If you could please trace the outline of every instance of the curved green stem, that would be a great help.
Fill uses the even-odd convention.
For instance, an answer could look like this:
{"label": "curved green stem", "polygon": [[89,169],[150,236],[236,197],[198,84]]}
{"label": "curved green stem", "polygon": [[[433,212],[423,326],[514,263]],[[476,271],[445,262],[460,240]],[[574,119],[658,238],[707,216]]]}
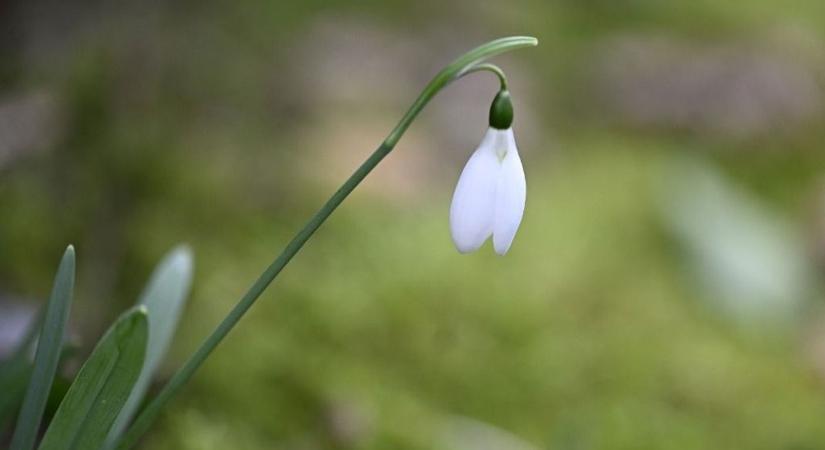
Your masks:
{"label": "curved green stem", "polygon": [[506,77],[502,69],[497,66],[493,64],[487,63],[481,63],[469,67],[462,71],[457,77],[458,78],[462,77],[471,73],[482,71],[488,71],[494,74],[498,77],[500,84],[500,90],[507,90],[508,86]]}
{"label": "curved green stem", "polygon": [[440,71],[429,83],[385,140],[331,197],[286,246],[280,255],[271,263],[229,313],[197,350],[169,381],[160,392],[141,412],[132,425],[119,441],[117,450],[125,450],[131,448],[156,418],[164,405],[177,393],[282,270],[298,252],[312,235],[344,200],[395,146],[403,134],[426,105],[439,91],[485,59],[504,52],[520,48],[537,45],[537,39],[530,37],[506,37],[489,42],[464,54]]}

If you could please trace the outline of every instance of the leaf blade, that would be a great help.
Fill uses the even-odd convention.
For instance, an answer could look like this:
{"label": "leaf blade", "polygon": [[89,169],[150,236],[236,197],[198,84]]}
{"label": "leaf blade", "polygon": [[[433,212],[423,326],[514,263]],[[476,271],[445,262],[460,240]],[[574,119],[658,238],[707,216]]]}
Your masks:
{"label": "leaf blade", "polygon": [[149,332],[146,355],[142,371],[127,401],[109,433],[107,444],[112,445],[134,416],[148,388],[152,378],[170,345],[181,313],[190,289],[193,269],[193,259],[191,251],[187,246],[181,245],[169,252],[156,267],[138,301],[139,305],[145,306],[148,312]]}
{"label": "leaf blade", "polygon": [[34,365],[11,443],[11,450],[30,450],[34,445],[57,368],[60,356],[65,327],[67,323],[73,295],[75,272],[75,249],[70,245],[66,249],[60,262],[46,311],[37,346]]}
{"label": "leaf blade", "polygon": [[81,368],[58,409],[39,448],[43,450],[70,449],[89,449],[100,448],[117,416],[126,401],[143,366],[148,336],[148,323],[146,310],[142,307],[136,307],[123,314],[100,340],[91,355]]}

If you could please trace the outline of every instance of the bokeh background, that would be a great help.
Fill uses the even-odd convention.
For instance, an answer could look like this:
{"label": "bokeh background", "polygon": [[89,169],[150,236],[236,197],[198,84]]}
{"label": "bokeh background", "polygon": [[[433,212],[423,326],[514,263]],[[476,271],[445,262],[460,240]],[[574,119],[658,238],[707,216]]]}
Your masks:
{"label": "bokeh background", "polygon": [[[825,448],[825,320],[821,282],[825,273],[825,3],[818,0],[680,1],[637,0],[539,1],[172,1],[6,0],[0,3],[0,356],[8,353],[47,294],[64,245],[75,244],[80,264],[70,331],[78,362],[114,318],[134,302],[156,262],[177,243],[188,243],[197,258],[193,291],[165,369],[166,378],[194,350],[292,235],[389,131],[431,76],[455,56],[487,40],[516,33],[537,36],[541,45],[495,59],[509,75],[516,108],[515,129],[528,180],[528,203],[522,227],[508,256],[498,258],[488,246],[473,255],[458,255],[450,240],[446,215],[457,174],[485,131],[487,109],[498,85],[490,74],[475,74],[448,88],[431,103],[391,154],[309,243],[168,409],[141,445],[143,449],[695,449],[728,448],[804,450]],[[60,376],[65,384],[78,366],[70,360]]]}

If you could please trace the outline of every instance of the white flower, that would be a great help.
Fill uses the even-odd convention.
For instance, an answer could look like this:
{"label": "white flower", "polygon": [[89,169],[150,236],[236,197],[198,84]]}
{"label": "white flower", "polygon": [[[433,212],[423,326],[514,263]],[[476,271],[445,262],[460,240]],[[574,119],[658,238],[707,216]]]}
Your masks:
{"label": "white flower", "polygon": [[490,127],[481,143],[469,160],[461,174],[453,196],[450,212],[450,222],[452,238],[459,252],[464,253],[475,251],[492,235],[494,248],[498,254],[503,255],[509,250],[522,218],[526,197],[526,185],[524,172],[511,128],[501,129]]}

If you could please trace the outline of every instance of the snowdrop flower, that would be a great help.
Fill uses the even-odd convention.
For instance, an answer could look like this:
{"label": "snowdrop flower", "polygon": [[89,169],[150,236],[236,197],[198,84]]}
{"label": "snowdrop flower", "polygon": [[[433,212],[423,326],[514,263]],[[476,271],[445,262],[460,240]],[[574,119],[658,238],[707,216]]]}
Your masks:
{"label": "snowdrop flower", "polygon": [[512,104],[508,90],[501,90],[494,99],[490,111],[490,128],[462,171],[453,196],[450,212],[450,223],[452,238],[459,252],[464,253],[475,251],[492,235],[495,252],[502,256],[509,250],[522,218],[526,197],[526,180],[511,126],[513,117]]}

